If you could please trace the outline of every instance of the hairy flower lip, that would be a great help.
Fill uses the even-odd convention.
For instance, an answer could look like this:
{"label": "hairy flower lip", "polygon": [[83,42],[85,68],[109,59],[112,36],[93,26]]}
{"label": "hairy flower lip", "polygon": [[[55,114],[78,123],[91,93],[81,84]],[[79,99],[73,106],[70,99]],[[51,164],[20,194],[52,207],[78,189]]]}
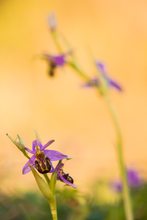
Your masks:
{"label": "hairy flower lip", "polygon": [[44,154],[44,157],[43,158],[47,157],[50,160],[52,169],[48,172],[53,172],[54,170],[52,163],[52,161],[57,161],[65,159],[68,159],[68,156],[61,153],[57,151],[53,150],[47,150],[45,149],[55,141],[53,140],[48,141],[45,145],[42,145],[40,141],[37,139],[32,142],[32,150],[28,149],[30,148],[25,147],[25,150],[32,154],[33,154],[33,155],[24,166],[22,170],[22,173],[25,174],[31,171],[30,165],[31,166],[35,168],[35,160],[39,160],[38,155],[37,157],[38,153],[37,155],[38,152]]}
{"label": "hairy flower lip", "polygon": [[62,167],[63,169],[64,164],[60,161],[57,165],[55,169],[55,171],[57,174],[57,179],[63,182],[67,185],[74,187],[72,188],[77,188],[77,186],[73,183],[72,183],[65,178],[66,174],[67,175],[71,178],[73,178],[69,176],[69,174],[64,173]]}

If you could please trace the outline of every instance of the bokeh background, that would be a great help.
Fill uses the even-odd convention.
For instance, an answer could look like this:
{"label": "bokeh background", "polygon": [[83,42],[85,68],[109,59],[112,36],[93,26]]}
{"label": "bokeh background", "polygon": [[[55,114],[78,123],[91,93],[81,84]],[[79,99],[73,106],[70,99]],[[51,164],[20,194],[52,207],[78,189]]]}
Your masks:
{"label": "bokeh background", "polygon": [[37,56],[45,52],[53,53],[57,52],[51,38],[48,28],[48,14],[52,11],[56,14],[58,21],[59,28],[70,42],[75,52],[81,66],[92,76],[95,72],[91,52],[99,59],[105,62],[111,75],[122,84],[124,91],[121,95],[111,90],[111,97],[117,110],[123,133],[124,141],[125,159],[128,167],[134,167],[138,169],[142,176],[146,177],[147,147],[147,61],[147,2],[144,0],[137,1],[130,0],[126,1],[106,0],[84,0],[78,1],[62,0],[28,0],[24,1],[16,0],[0,0],[0,7],[0,100],[1,104],[0,111],[0,184],[1,190],[6,192],[23,191],[30,189],[34,189],[35,182],[31,174],[22,177],[21,171],[26,159],[16,148],[5,135],[7,133],[14,137],[19,133],[23,138],[27,146],[31,146],[35,130],[39,133],[43,143],[53,138],[57,141],[50,147],[63,152],[72,156],[73,159],[66,163],[66,169],[74,178],[80,190],[89,190],[91,182],[99,178],[116,178],[118,175],[118,171],[114,146],[115,139],[115,135],[107,109],[102,99],[98,97],[93,90],[86,90],[82,88],[82,82],[73,72],[68,69],[58,71],[55,78],[50,79],[47,74],[47,64]]}

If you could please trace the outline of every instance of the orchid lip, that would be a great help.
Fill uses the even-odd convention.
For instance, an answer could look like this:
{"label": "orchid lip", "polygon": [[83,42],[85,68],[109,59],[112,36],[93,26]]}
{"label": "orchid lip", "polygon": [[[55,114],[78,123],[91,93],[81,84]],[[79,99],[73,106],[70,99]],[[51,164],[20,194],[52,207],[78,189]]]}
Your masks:
{"label": "orchid lip", "polygon": [[55,172],[57,172],[57,179],[63,182],[67,185],[72,186],[74,188],[76,188],[76,185],[74,184],[74,180],[69,174],[64,172],[62,168],[63,168],[64,164],[60,161],[57,165],[55,169]]}

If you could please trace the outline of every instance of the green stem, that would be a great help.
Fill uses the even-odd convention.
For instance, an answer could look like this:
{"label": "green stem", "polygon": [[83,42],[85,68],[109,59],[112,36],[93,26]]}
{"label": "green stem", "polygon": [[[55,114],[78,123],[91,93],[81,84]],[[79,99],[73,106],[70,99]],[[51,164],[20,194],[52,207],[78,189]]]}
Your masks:
{"label": "green stem", "polygon": [[117,157],[120,173],[120,174],[122,181],[123,185],[123,189],[122,194],[123,194],[124,206],[126,217],[127,220],[133,220],[133,214],[131,201],[129,189],[127,180],[126,169],[124,160],[123,147],[122,135],[120,127],[118,121],[117,116],[109,98],[107,94],[104,95],[105,102],[107,106],[113,123],[115,131],[116,131],[116,138],[117,136],[116,147]]}
{"label": "green stem", "polygon": [[78,75],[86,81],[89,81],[90,79],[90,77],[86,76],[88,75],[84,73],[79,67],[74,60],[72,62],[68,62],[68,64],[73,70],[74,68],[74,71],[78,72]]}
{"label": "green stem", "polygon": [[[120,126],[118,122],[117,116],[109,98],[106,87],[105,82],[104,84],[103,79],[101,79],[102,83],[101,88],[103,93],[104,100],[107,106],[113,123],[116,134],[116,139],[117,137],[116,144],[116,150],[118,163],[120,174],[122,180],[123,188],[122,197],[123,195],[124,206],[126,218],[127,220],[131,220],[135,219],[133,217],[132,207],[129,189],[127,180],[126,169],[124,160],[123,147],[122,134]],[[76,63],[76,62],[73,57],[72,61],[68,63],[71,68],[82,78],[86,81],[90,79],[85,72],[83,72]],[[54,34],[53,39],[56,45],[60,52],[64,51],[63,50],[59,41],[58,36],[57,34]],[[100,91],[98,86],[97,88],[96,86],[96,90]]]}
{"label": "green stem", "polygon": [[52,217],[53,220],[58,220],[57,212],[57,208],[56,197],[54,193],[52,191],[52,194],[50,200],[48,201],[49,203],[50,208]]}
{"label": "green stem", "polygon": [[52,38],[53,38],[56,46],[58,50],[58,51],[62,53],[62,51],[63,51],[61,46],[59,40],[58,32],[55,31],[51,31]]}
{"label": "green stem", "polygon": [[54,220],[58,220],[57,213],[57,208],[56,199],[55,195],[52,195],[51,200],[50,198],[49,205],[51,210],[52,218]]}
{"label": "green stem", "polygon": [[58,220],[57,214],[57,210],[56,197],[54,192],[52,192],[50,184],[50,181],[51,183],[50,179],[49,179],[47,174],[44,174],[44,176],[49,187],[51,191],[51,197],[48,201],[50,207],[52,218],[54,220]]}

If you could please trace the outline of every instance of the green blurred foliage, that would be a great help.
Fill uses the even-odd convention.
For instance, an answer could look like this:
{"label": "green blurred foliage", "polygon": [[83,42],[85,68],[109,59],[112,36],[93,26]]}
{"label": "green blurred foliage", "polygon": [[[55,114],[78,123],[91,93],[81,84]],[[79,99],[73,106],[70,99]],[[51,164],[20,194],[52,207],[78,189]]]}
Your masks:
{"label": "green blurred foliage", "polygon": [[[67,188],[66,187],[62,190],[57,190],[57,196],[58,212],[59,220],[119,220],[125,220],[122,201],[120,196],[112,192],[113,197],[115,198],[114,200],[102,199],[102,195],[105,190],[103,189],[107,188],[106,190],[111,190],[106,182],[99,182],[92,188],[92,192],[89,194],[81,195],[78,191]],[[0,219],[9,220],[36,220],[45,219],[43,220],[51,219],[51,215],[49,209],[47,201],[40,195],[34,192],[28,192],[22,195],[8,195],[1,193],[0,196]],[[132,197],[135,220],[147,220],[147,211],[146,207],[147,201],[147,184],[144,184],[143,186],[137,189],[131,191]]]}

